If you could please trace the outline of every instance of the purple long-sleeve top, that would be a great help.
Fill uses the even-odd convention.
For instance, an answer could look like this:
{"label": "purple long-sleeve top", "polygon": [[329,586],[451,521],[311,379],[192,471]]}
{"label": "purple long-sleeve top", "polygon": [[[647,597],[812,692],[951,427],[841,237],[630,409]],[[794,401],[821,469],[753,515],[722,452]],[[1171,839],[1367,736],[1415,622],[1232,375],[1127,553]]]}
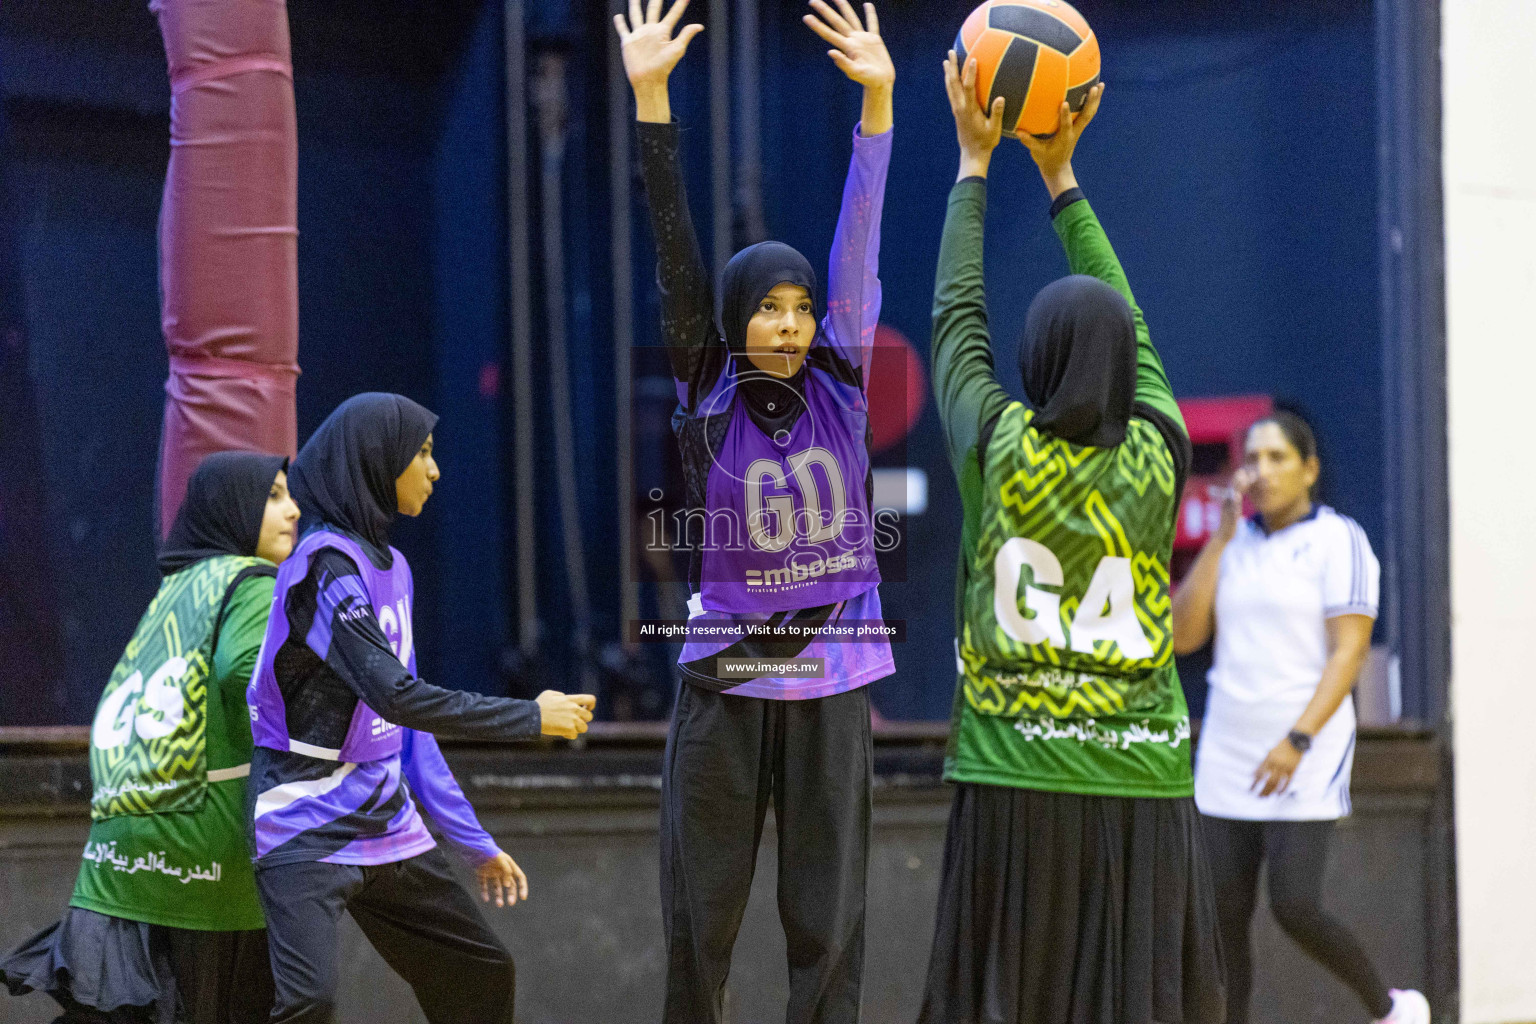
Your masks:
{"label": "purple long-sleeve top", "polygon": [[[870,466],[867,448],[869,371],[881,303],[878,263],[881,213],[893,133],[865,138],[856,129],[830,261],[825,315],[807,358],[800,412],[772,430],[748,416],[737,392],[737,365],[716,326],[711,284],[689,213],[678,154],[679,125],[639,123],[640,158],[656,241],[663,330],[680,402],[674,421],[684,464],[688,508],[703,512],[704,533],[692,553],[690,627],[679,665],[690,683],[733,694],[779,699],[811,699],[853,689],[895,671],[885,636],[863,632],[850,643],[846,636],[882,623],[873,543],[877,523],[870,505]],[[718,662],[721,657],[822,659],[823,671],[814,677],[721,678]],[[793,625],[804,639],[767,641],[746,636],[747,625]],[[743,528],[723,540],[714,532],[719,524],[767,523],[772,537]],[[843,512],[863,520],[848,530],[833,529]],[[801,535],[784,525],[792,517],[813,527]]]}

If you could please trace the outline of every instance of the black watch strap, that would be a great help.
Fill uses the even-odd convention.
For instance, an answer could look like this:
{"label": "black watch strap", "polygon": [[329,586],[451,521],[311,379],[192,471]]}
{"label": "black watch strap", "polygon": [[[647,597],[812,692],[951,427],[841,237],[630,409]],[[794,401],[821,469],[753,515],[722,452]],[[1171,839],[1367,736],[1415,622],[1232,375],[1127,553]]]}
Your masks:
{"label": "black watch strap", "polygon": [[1291,746],[1297,751],[1304,754],[1310,749],[1312,742],[1312,736],[1297,730],[1293,730],[1288,734],[1287,739]]}

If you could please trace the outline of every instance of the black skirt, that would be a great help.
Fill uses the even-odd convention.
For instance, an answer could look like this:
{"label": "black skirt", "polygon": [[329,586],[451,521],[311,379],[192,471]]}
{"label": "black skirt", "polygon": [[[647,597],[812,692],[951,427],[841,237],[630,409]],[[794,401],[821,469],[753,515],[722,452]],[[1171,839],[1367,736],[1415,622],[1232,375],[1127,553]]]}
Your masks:
{"label": "black skirt", "polygon": [[1142,799],[1061,794],[999,786],[960,784],[950,816],[933,948],[920,1019],[921,1024],[1220,1024],[1225,1018],[1224,975],[1210,872],[1205,858],[1197,812],[1192,799]]}
{"label": "black skirt", "polygon": [[266,931],[212,932],[158,926],[71,907],[63,918],[0,958],[0,978],[15,996],[34,991],[50,994],[68,1013],[65,1019],[120,1024],[165,1024],[185,1020],[218,1024],[265,1024],[274,1001]]}
{"label": "black skirt", "polygon": [[151,925],[71,907],[63,918],[0,959],[0,974],[14,996],[36,991],[48,993],[65,1008],[81,1016],[95,1016],[81,1010],[96,1009],[104,1019],[172,1024],[177,1006],[175,979],[169,955]]}

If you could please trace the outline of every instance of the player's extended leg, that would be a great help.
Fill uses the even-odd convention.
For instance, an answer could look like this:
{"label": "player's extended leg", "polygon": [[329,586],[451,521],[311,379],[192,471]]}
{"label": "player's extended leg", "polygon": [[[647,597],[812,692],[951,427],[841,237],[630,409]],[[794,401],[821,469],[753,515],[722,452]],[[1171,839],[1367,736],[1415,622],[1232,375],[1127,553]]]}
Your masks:
{"label": "player's extended leg", "polygon": [[868,689],[862,688],[812,700],[782,702],[783,730],[775,765],[775,815],[778,832],[778,906],[786,937],[790,977],[789,1024],[855,1024],[859,1019],[865,932],[866,886],[871,822],[872,744]]}
{"label": "player's extended leg", "polygon": [[483,918],[472,897],[454,878],[445,853],[439,848],[404,861],[368,869],[368,880],[348,908],[379,955],[412,987],[429,1024],[512,1024],[516,975],[512,957]]}
{"label": "player's extended leg", "polygon": [[1374,1018],[1385,1018],[1392,1010],[1392,999],[1371,961],[1349,930],[1321,909],[1322,884],[1335,821],[1264,822],[1264,840],[1271,907],[1278,923],[1306,952],[1357,993]]}
{"label": "player's extended leg", "polygon": [[668,1024],[716,1024],[723,1019],[723,993],[732,951],[747,904],[772,781],[771,736],[776,702],[715,693],[682,683],[669,732],[663,766],[660,873],[663,922],[668,960],[663,1020]]}
{"label": "player's extended leg", "polygon": [[255,874],[257,889],[267,921],[268,944],[276,996],[271,1018],[272,1024],[330,1024],[335,1020],[338,979],[338,926],[343,910],[364,885],[364,868],[312,861],[257,868]]}
{"label": "player's extended leg", "polygon": [[1264,823],[1201,816],[1202,830],[1211,870],[1226,974],[1228,1003],[1227,1024],[1247,1024],[1253,975],[1249,932],[1257,895],[1258,872],[1264,853]]}
{"label": "player's extended leg", "polygon": [[159,235],[162,325],[170,361],[157,490],[160,537],[170,528],[192,470],[207,453],[229,449],[253,449],[292,456],[296,449],[295,388],[297,373],[297,139],[287,15],[284,0],[152,0],[166,49],[171,86],[171,148],[162,203]]}

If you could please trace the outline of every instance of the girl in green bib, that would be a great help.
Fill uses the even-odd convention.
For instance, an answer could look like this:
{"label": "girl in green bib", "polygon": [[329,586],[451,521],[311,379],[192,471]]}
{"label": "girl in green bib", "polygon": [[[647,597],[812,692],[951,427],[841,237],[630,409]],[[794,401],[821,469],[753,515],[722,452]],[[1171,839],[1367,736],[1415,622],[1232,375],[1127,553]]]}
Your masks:
{"label": "girl in green bib", "polygon": [[975,100],[976,63],[949,56],[944,72],[961,148],[960,170],[948,202],[933,308],[933,380],[964,510],[957,592],[957,683],[945,774],[956,786],[944,860],[935,936],[920,1021],[924,1024],[1215,1024],[1224,1018],[1223,975],[1211,883],[1192,795],[1189,718],[1173,662],[1168,570],[1178,498],[1191,455],[1188,437],[1162,365],[1115,253],[1075,178],[1070,161],[1077,139],[1097,110],[1104,87],[1094,87],[1076,120],[1063,102],[1058,129],[1049,140],[1023,137],[1051,195],[1050,216],[1072,273],[1043,288],[1029,309],[1018,361],[1028,405],[1014,400],[996,380],[983,284],[982,255],[988,167],[1001,130],[1002,99],[989,116]]}
{"label": "girl in green bib", "polygon": [[244,694],[264,635],[274,587],[275,568],[293,549],[299,510],[287,493],[285,457],[227,451],[209,456],[197,468],[158,561],[163,580],[104,690],[91,730],[92,824],[67,916],[0,961],[0,974],[14,993],[47,991],[65,1008],[65,1021],[259,1023],[271,1012],[272,986],[263,917],[257,898],[242,816],[252,743]]}

